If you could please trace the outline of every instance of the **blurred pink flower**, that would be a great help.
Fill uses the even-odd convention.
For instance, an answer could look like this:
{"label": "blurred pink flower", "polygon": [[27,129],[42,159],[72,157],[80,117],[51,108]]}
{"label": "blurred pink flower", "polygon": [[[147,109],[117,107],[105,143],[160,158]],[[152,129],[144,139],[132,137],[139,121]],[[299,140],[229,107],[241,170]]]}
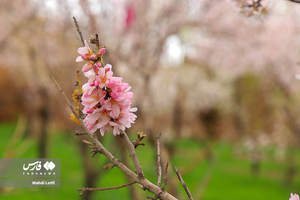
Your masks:
{"label": "blurred pink flower", "polygon": [[291,192],[291,196],[289,200],[299,200],[299,198],[298,194],[292,194]]}

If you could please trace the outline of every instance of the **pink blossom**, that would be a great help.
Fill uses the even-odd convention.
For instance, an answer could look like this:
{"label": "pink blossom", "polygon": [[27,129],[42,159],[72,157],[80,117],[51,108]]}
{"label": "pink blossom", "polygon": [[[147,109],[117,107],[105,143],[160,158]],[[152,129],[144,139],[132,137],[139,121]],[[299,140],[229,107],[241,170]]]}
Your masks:
{"label": "pink blossom", "polygon": [[[99,103],[100,103],[101,99],[104,99],[106,95],[106,91],[101,91],[103,90],[99,89],[95,86],[91,86],[89,85],[91,84],[87,83],[83,85],[84,95],[83,93],[81,100],[82,98],[82,105],[85,105],[83,106],[91,108],[95,106]],[[84,108],[84,111],[87,111],[87,109],[88,108]]]}
{"label": "pink blossom", "polygon": [[81,55],[76,59],[77,63],[85,60],[89,62],[83,66],[82,70],[89,81],[82,86],[83,92],[84,92],[81,99],[84,107],[82,112],[87,115],[83,121],[88,129],[92,132],[94,132],[99,129],[102,136],[104,135],[105,131],[109,131],[113,127],[113,134],[116,135],[120,134],[120,129],[124,131],[126,128],[130,128],[131,124],[135,122],[136,115],[131,112],[136,112],[137,108],[131,108],[133,93],[129,91],[131,87],[127,83],[123,83],[121,77],[113,77],[112,67],[109,63],[103,67],[102,59],[98,59],[105,53],[105,48],[100,49],[95,56],[91,50],[85,40],[85,47],[81,47],[77,50]]}
{"label": "pink blossom", "polygon": [[108,124],[111,118],[110,117],[108,114],[109,113],[108,109],[107,111],[104,105],[103,107],[94,110],[93,113],[87,115],[85,119],[83,121],[91,127],[86,126],[91,132],[95,132],[98,129],[100,129]]}
{"label": "pink blossom", "polygon": [[79,47],[77,51],[80,54],[82,54],[76,58],[76,62],[81,62],[85,60],[89,60],[91,55],[92,55],[92,51],[89,47],[87,42],[86,40],[84,41],[85,45],[84,47]]}
{"label": "pink blossom", "polygon": [[294,193],[296,194],[292,194],[291,192],[291,198],[290,196],[289,200],[299,200],[299,198],[298,194]]}
{"label": "pink blossom", "polygon": [[105,68],[99,68],[98,74],[97,78],[98,76],[99,82],[99,87],[101,88],[105,87],[108,82],[112,77],[113,73],[112,71],[108,71],[107,74]]}

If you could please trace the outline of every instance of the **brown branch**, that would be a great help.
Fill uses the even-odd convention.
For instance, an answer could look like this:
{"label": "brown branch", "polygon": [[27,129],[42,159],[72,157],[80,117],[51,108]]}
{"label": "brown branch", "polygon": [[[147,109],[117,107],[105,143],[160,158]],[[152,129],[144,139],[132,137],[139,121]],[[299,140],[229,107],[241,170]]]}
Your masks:
{"label": "brown branch", "polygon": [[84,140],[81,140],[83,143],[91,145],[90,149],[91,148],[97,148],[94,146],[96,145],[88,141],[83,139]]}
{"label": "brown branch", "polygon": [[164,177],[164,182],[162,188],[163,192],[164,191],[167,184],[167,177],[168,179],[167,175],[169,163],[167,163],[165,168]]}
{"label": "brown branch", "polygon": [[84,43],[84,39],[83,38],[82,33],[77,22],[76,18],[73,16],[73,18],[75,25],[77,29],[77,31],[80,37],[82,44],[85,45]]}
{"label": "brown branch", "polygon": [[134,180],[133,182],[121,185],[121,186],[108,187],[104,188],[79,188],[75,190],[79,191],[83,191],[78,195],[81,196],[82,196],[85,191],[102,191],[106,190],[117,189],[115,190],[125,187],[130,186],[136,183]]}
{"label": "brown branch", "polygon": [[141,179],[145,179],[145,177],[140,163],[137,157],[134,146],[130,140],[128,136],[125,131],[121,130],[120,130],[121,132],[120,137],[124,139],[125,143],[130,154],[130,156],[133,162],[139,178]]}
{"label": "brown branch", "polygon": [[102,168],[107,169],[111,169],[115,167],[116,165],[115,164],[111,165],[112,164],[108,164],[106,165]]}
{"label": "brown branch", "polygon": [[74,131],[76,136],[86,135],[88,133],[82,132],[80,132],[76,130]]}
{"label": "brown branch", "polygon": [[156,168],[158,179],[157,186],[160,187],[161,185],[161,170],[162,172],[161,163],[161,158],[160,147],[160,143],[161,133],[156,137],[157,141],[157,170]]}
{"label": "brown branch", "polygon": [[148,195],[146,197],[147,199],[156,200],[160,198],[156,195],[155,197],[152,197]]}
{"label": "brown branch", "polygon": [[193,200],[193,198],[185,183],[182,178],[178,169],[176,168],[178,167],[174,167],[174,171],[176,172],[177,176],[183,187],[190,200]]}
{"label": "brown branch", "polygon": [[287,0],[295,3],[300,3],[300,0]]}
{"label": "brown branch", "polygon": [[[75,111],[67,97],[64,92],[59,85],[56,80],[53,76],[50,76],[50,77],[58,88],[63,95],[65,99],[71,110],[78,120],[79,119],[80,119],[76,112]],[[85,126],[85,125],[81,123],[83,126],[84,128]]]}
{"label": "brown branch", "polygon": [[135,149],[140,145],[145,146],[145,143],[141,143],[140,141],[144,139],[146,136],[147,135],[143,135],[143,131],[142,133],[138,132],[137,136],[138,134],[138,139],[137,140],[132,142],[133,146],[134,144]]}
{"label": "brown branch", "polygon": [[99,52],[100,48],[100,44],[98,36],[98,34],[96,33],[94,38],[93,34],[91,37],[93,37],[89,39],[89,41],[91,44],[95,44]]}

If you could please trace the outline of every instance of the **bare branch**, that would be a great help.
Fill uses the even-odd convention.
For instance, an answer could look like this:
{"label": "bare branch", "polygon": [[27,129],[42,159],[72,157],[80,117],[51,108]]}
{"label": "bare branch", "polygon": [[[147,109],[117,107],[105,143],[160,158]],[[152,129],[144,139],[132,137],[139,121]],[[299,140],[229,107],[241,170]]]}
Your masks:
{"label": "bare branch", "polygon": [[174,167],[174,171],[176,172],[177,176],[183,187],[190,200],[193,200],[193,198],[185,183],[182,178],[178,169],[176,168],[178,167]]}
{"label": "bare branch", "polygon": [[137,171],[138,177],[141,179],[145,179],[145,177],[140,163],[137,157],[134,146],[130,140],[128,136],[125,131],[121,130],[120,130],[121,132],[120,136],[124,139],[125,143],[130,154],[130,156],[134,164]]}
{"label": "bare branch", "polygon": [[168,176],[167,178],[167,172],[169,164],[170,163],[167,163],[165,168],[164,177],[164,182],[162,187],[162,191],[163,189],[164,191],[167,184],[167,180]]}
{"label": "bare branch", "polygon": [[133,182],[121,185],[121,186],[108,187],[104,188],[80,188],[76,190],[79,191],[83,191],[78,195],[82,196],[85,191],[101,191],[114,189],[118,190],[117,189],[125,187],[130,186],[136,183],[134,180]]}
{"label": "bare branch", "polygon": [[84,42],[83,38],[82,33],[77,22],[76,18],[73,16],[73,18],[75,25],[77,29],[77,31],[80,37],[82,44],[85,45]]}
{"label": "bare branch", "polygon": [[94,146],[96,145],[86,140],[82,140],[83,143],[91,145],[91,148],[97,148]]}
{"label": "bare branch", "polygon": [[82,132],[80,132],[76,130],[77,131],[74,131],[76,136],[86,135],[88,133]]}
{"label": "bare branch", "polygon": [[158,179],[157,186],[160,187],[161,185],[161,170],[162,172],[161,164],[161,160],[160,147],[160,143],[161,133],[156,137],[157,141],[157,170],[156,168]]}
{"label": "bare branch", "polygon": [[137,140],[132,142],[133,146],[134,144],[135,149],[140,145],[145,146],[145,143],[141,143],[140,141],[144,139],[146,136],[147,135],[143,135],[143,131],[142,133],[138,132],[137,136],[138,134],[138,139]]}
{"label": "bare branch", "polygon": [[107,169],[111,169],[115,167],[116,165],[115,164],[111,165],[112,164],[108,164],[106,165],[102,168]]}
{"label": "bare branch", "polygon": [[287,0],[295,3],[300,3],[300,0]]}
{"label": "bare branch", "polygon": [[[80,119],[76,112],[75,111],[67,97],[64,92],[59,85],[56,80],[53,76],[50,76],[50,77],[56,85],[60,91],[63,95],[65,99],[73,113],[76,117],[78,119]],[[84,128],[85,126],[85,125],[81,123],[83,126]]]}

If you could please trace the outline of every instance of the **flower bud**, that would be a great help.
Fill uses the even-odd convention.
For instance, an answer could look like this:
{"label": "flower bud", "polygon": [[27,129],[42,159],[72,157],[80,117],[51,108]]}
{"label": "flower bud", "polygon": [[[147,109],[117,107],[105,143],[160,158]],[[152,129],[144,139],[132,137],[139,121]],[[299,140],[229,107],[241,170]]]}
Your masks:
{"label": "flower bud", "polygon": [[104,48],[102,48],[98,51],[97,56],[100,57],[104,54],[106,49]]}
{"label": "flower bud", "polygon": [[89,55],[85,54],[85,55],[82,54],[81,56],[83,60],[87,61],[91,60],[90,59]]}
{"label": "flower bud", "polygon": [[99,67],[96,65],[94,65],[94,70],[97,74],[99,70]]}
{"label": "flower bud", "polygon": [[82,73],[83,71],[84,73],[87,72],[92,69],[93,65],[93,62],[88,62],[90,63],[85,64],[82,69]]}
{"label": "flower bud", "polygon": [[94,84],[97,88],[99,85],[99,81],[97,80],[93,81],[96,83]]}
{"label": "flower bud", "polygon": [[89,114],[93,113],[94,109],[95,108],[91,108],[87,110],[88,115]]}
{"label": "flower bud", "polygon": [[92,56],[91,54],[90,58],[89,56],[90,60],[96,61],[98,58],[98,56],[93,54]]}
{"label": "flower bud", "polygon": [[99,68],[102,66],[100,60],[95,63]]}

